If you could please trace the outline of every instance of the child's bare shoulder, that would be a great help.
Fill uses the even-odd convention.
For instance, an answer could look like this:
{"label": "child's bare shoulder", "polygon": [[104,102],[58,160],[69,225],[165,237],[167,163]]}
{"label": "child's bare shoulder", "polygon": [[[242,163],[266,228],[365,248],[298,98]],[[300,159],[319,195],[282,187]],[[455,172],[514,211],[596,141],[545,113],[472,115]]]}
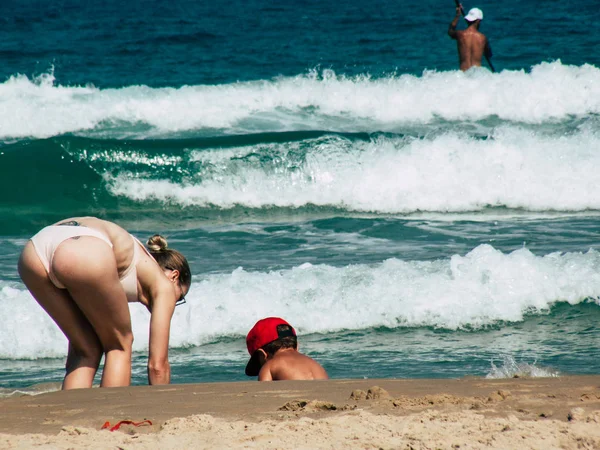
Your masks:
{"label": "child's bare shoulder", "polygon": [[320,364],[310,357],[295,350],[289,351],[279,352],[269,361],[270,365],[269,369],[273,375],[274,379],[302,380],[327,378],[327,374]]}

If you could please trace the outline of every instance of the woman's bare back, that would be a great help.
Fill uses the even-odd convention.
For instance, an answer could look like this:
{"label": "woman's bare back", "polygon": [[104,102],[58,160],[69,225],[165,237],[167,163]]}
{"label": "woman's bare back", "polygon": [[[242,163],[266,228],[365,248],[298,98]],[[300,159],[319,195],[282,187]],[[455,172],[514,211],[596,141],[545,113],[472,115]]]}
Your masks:
{"label": "woman's bare back", "polygon": [[133,256],[133,248],[134,242],[130,235],[126,230],[114,223],[93,217],[72,217],[74,218],[64,219],[54,225],[67,225],[72,222],[81,226],[92,228],[101,232],[107,236],[113,245],[113,249],[119,273],[127,269],[131,263]]}

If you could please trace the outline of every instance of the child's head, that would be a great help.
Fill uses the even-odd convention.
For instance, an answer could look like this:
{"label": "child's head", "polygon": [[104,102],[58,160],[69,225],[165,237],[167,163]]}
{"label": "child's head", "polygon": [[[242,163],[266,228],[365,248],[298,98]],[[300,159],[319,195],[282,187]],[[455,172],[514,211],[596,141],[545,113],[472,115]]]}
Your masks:
{"label": "child's head", "polygon": [[257,376],[264,361],[261,357],[263,351],[269,356],[274,355],[279,349],[286,348],[297,348],[297,340],[294,328],[287,322],[280,318],[274,317],[270,317],[258,321],[250,331],[247,336],[246,340],[248,351],[251,357],[246,367],[245,372],[247,376]]}

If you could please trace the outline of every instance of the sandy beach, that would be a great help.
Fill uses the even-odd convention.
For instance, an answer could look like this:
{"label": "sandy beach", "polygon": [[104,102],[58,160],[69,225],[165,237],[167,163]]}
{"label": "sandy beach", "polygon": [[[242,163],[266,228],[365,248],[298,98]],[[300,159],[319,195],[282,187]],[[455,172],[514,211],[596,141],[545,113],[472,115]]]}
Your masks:
{"label": "sandy beach", "polygon": [[[550,378],[485,380],[477,378],[432,380],[405,380],[389,379],[262,383],[256,382],[214,383],[79,390],[12,397],[1,399],[0,448],[103,448],[265,448],[464,449],[600,449],[600,375]],[[102,428],[107,421],[112,426],[123,420],[149,421],[137,427],[126,423],[114,432]]]}

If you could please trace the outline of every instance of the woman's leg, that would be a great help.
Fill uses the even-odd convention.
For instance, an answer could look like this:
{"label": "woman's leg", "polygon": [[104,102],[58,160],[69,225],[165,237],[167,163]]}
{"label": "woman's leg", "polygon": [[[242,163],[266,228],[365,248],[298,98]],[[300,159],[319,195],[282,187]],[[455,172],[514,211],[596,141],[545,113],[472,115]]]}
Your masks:
{"label": "woman's leg", "polygon": [[63,384],[63,389],[91,387],[103,353],[102,347],[99,339],[88,320],[84,316],[66,290],[56,288],[50,281],[44,267],[38,257],[31,242],[28,241],[21,255],[18,268],[20,276],[28,289],[43,309],[52,317],[69,341],[69,353],[66,366],[66,374]]}
{"label": "woman's leg", "polygon": [[125,386],[130,384],[131,372],[131,356],[133,339],[129,307],[125,293],[119,281],[116,261],[112,248],[105,242],[98,238],[87,236],[81,236],[64,241],[58,246],[52,259],[52,270],[54,275],[67,289],[71,297],[92,327],[101,342],[105,357],[101,386]]}

